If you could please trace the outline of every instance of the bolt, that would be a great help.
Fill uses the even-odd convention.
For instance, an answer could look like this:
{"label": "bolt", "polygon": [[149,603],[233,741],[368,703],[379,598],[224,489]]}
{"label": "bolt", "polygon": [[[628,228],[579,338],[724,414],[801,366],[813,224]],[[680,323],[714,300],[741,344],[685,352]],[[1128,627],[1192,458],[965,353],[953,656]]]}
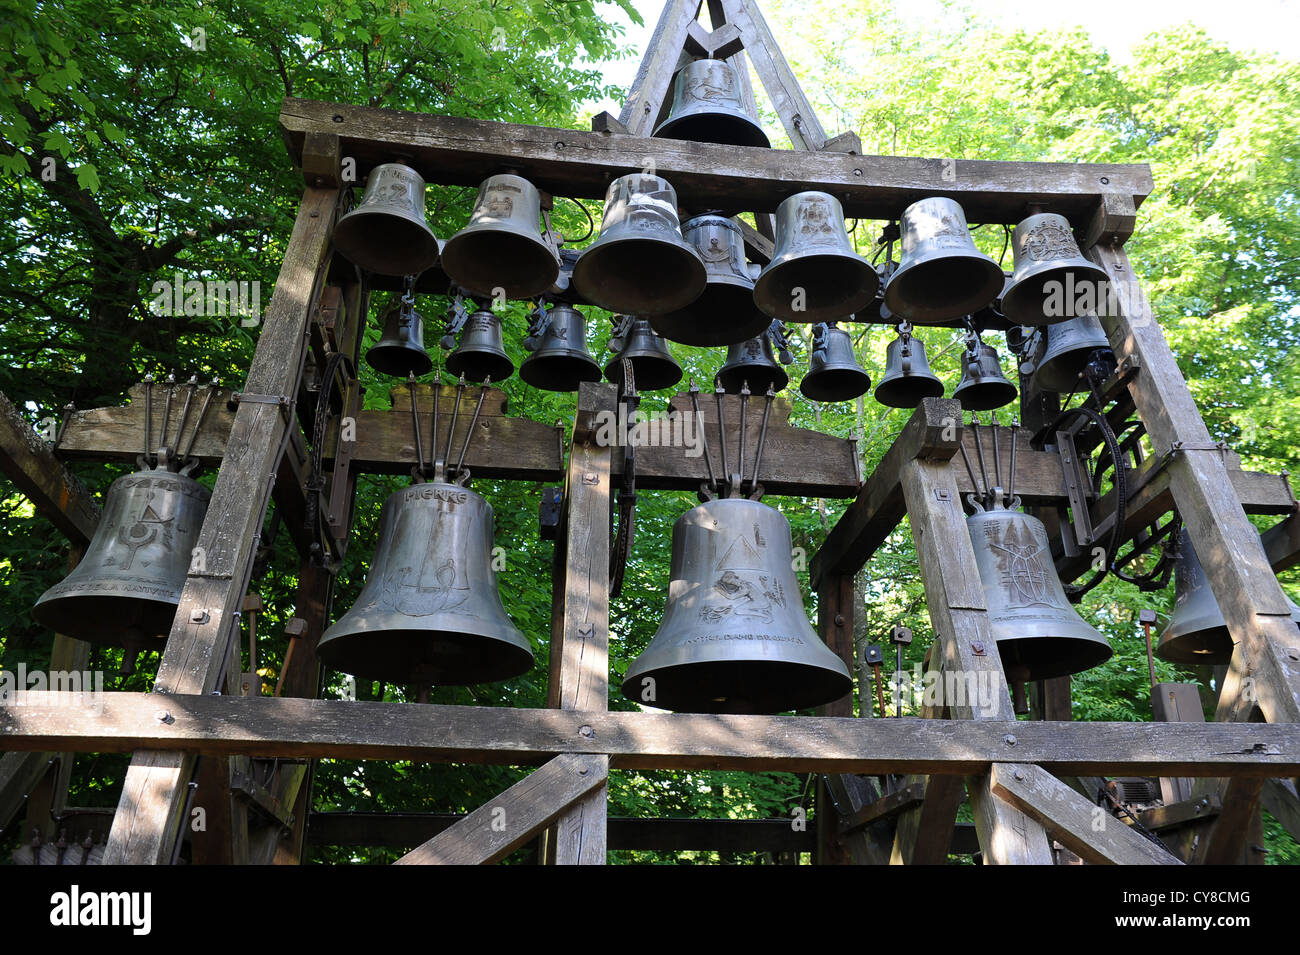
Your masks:
{"label": "bolt", "polygon": [[1009,734],[1004,737],[1004,741],[1008,746],[1012,746],[1016,745],[1017,741],[1015,735]]}
{"label": "bolt", "polygon": [[554,148],[561,149],[565,148],[565,143],[562,141],[557,141]]}
{"label": "bolt", "polygon": [[344,119],[343,115],[339,114],[332,115],[332,121],[336,123],[343,123]]}
{"label": "bolt", "polygon": [[1286,651],[1288,657],[1293,661],[1300,661],[1300,648],[1289,647]]}
{"label": "bolt", "polygon": [[985,645],[981,642],[977,641],[971,643],[971,649],[974,654],[978,656],[982,656],[985,655]]}
{"label": "bolt", "polygon": [[853,175],[860,177],[864,174],[862,169],[855,168],[853,171]]}
{"label": "bolt", "polygon": [[191,623],[202,624],[209,622],[209,616],[205,609],[200,608],[196,608],[191,610],[189,619]]}
{"label": "bolt", "polygon": [[167,710],[160,710],[155,713],[155,718],[158,722],[169,725],[174,723],[174,718]]}
{"label": "bolt", "polygon": [[1108,177],[1102,176],[1100,179],[1101,184],[1109,184],[1110,181]]}
{"label": "bolt", "polygon": [[578,732],[581,737],[590,739],[594,737],[594,729],[589,725],[584,725],[580,727]]}
{"label": "bolt", "polygon": [[1022,770],[1016,769],[1013,773],[1013,777],[1018,781],[1024,781],[1025,775]]}
{"label": "bolt", "polygon": [[589,767],[584,766],[579,769],[578,774],[581,776],[586,776],[589,772]]}
{"label": "bolt", "polygon": [[841,614],[836,614],[834,620],[834,625],[837,627],[843,627],[845,624],[845,617]]}

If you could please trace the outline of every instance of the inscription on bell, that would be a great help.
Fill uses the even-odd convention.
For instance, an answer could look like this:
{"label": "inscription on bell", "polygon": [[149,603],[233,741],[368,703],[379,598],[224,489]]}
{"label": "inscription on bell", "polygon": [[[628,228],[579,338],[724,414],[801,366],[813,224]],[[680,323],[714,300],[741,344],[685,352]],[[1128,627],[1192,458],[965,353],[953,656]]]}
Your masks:
{"label": "inscription on bell", "polygon": [[1025,236],[1023,253],[1033,260],[1072,258],[1078,255],[1078,249],[1069,230],[1052,220],[1033,227]]}

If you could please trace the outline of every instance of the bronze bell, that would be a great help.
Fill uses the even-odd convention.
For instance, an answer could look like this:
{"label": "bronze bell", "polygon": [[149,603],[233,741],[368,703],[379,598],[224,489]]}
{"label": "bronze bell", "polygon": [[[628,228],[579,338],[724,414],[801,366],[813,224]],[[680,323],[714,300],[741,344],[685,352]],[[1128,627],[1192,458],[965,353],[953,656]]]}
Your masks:
{"label": "bronze bell", "polygon": [[504,349],[501,322],[498,316],[489,310],[481,308],[470,315],[461,334],[459,343],[453,352],[446,357],[446,369],[455,376],[464,376],[467,381],[481,382],[490,377],[493,382],[499,383],[510,377],[514,370],[514,366]]}
{"label": "bronze bell", "polygon": [[379,537],[361,593],[353,607],[322,635],[317,653],[328,666],[363,678],[415,685],[466,685],[499,681],[527,672],[534,663],[530,645],[503,609],[492,564],[493,512],[486,500],[472,490],[451,483],[433,482],[412,485],[389,495],[381,511]]}
{"label": "bronze bell", "polygon": [[418,275],[433,266],[439,260],[439,244],[425,220],[425,182],[416,171],[400,163],[386,163],[375,167],[370,173],[362,201],[338,221],[333,233],[333,242],[337,251],[363,270],[389,276]]}
{"label": "bronze bell", "polygon": [[704,291],[694,302],[676,311],[650,318],[654,330],[670,340],[690,345],[710,347],[733,344],[760,333],[770,325],[771,319],[759,311],[753,300],[754,281],[749,275],[741,230],[731,219],[711,214],[690,218],[682,226],[683,237],[697,250],[705,265],[707,281]]}
{"label": "bronze bell", "polygon": [[604,367],[605,379],[622,385],[622,360],[626,358],[632,362],[634,382],[638,392],[662,390],[676,385],[683,376],[681,367],[671,354],[664,340],[653,331],[647,318],[618,317],[615,332],[606,346],[616,354]]}
{"label": "bronze bell", "polygon": [[1078,389],[1080,376],[1098,350],[1110,351],[1109,341],[1098,318],[1091,314],[1064,322],[1042,327],[1046,343],[1045,351],[1038,360],[1034,374],[1036,382],[1042,390],[1067,393]]}
{"label": "bronze bell", "polygon": [[552,243],[540,230],[540,195],[531,182],[516,175],[499,174],[482,181],[469,223],[445,243],[440,264],[454,284],[469,292],[488,297],[497,295],[500,288],[508,299],[531,298],[550,290],[559,273],[559,256]]}
{"label": "bronze bell", "polygon": [[[773,349],[771,333],[764,333],[729,347],[724,364],[715,375],[715,384],[730,394],[738,394],[746,383],[752,394],[765,394],[769,387],[775,392],[783,391],[789,383],[789,375],[777,361]],[[782,358],[787,359],[788,355],[783,353]]]}
{"label": "bronze bell", "polygon": [[725,60],[701,59],[690,63],[677,74],[672,105],[668,118],[654,130],[653,136],[705,143],[768,148],[771,144],[756,120],[748,115],[743,106],[737,74]]}
{"label": "bronze bell", "polygon": [[562,392],[577,392],[582,381],[600,381],[601,369],[586,347],[586,319],[574,308],[565,304],[556,304],[546,312],[545,323],[528,341],[536,341],[535,349],[524,361],[519,370],[520,377],[530,386],[544,390]]}
{"label": "bronze bell", "polygon": [[[1105,637],[1081,618],[1069,602],[1053,564],[1049,540],[1041,520],[1004,506],[999,502],[987,510],[970,498],[977,512],[967,519],[992,631],[1009,682],[1018,683],[1073,674],[1102,664],[1113,654]],[[1012,507],[1018,507],[1019,498],[1013,498]]]}
{"label": "bronze bell", "polygon": [[[1230,663],[1235,646],[1224,618],[1191,542],[1189,533],[1184,529],[1178,543],[1178,560],[1175,566],[1175,606],[1165,630],[1161,633],[1155,654],[1165,661],[1188,665],[1225,665]],[[1288,598],[1293,620],[1300,624],[1300,608]]]}
{"label": "bronze bell", "polygon": [[1084,316],[1101,308],[1108,278],[1105,271],[1082,256],[1066,219],[1060,215],[1044,213],[1030,216],[1018,224],[1012,238],[1015,265],[1009,286],[1002,297],[1001,312],[1014,324],[1034,326],[1053,324]]}
{"label": "bronze bell", "polygon": [[433,368],[433,362],[423,345],[423,319],[410,302],[402,298],[386,313],[381,340],[366,352],[366,362],[382,374],[405,379],[408,375],[423,376]]}
{"label": "bronze bell", "polygon": [[143,470],[116,479],[107,492],[99,523],[81,561],[63,581],[43,593],[32,610],[36,621],[62,634],[95,643],[139,649],[155,638],[165,638],[170,632],[185,581],[193,563],[202,564],[202,555],[194,553],[211,492],[187,475],[161,468]]}
{"label": "bronze bell", "polygon": [[779,205],[776,215],[776,237],[773,257],[760,274],[754,289],[754,301],[763,313],[789,322],[812,323],[834,320],[863,309],[872,301],[879,284],[877,273],[868,261],[854,251],[845,228],[841,203],[830,194],[809,191],[790,196]]}
{"label": "bronze bell", "polygon": [[814,335],[809,370],[800,383],[800,392],[811,400],[822,402],[837,402],[851,400],[865,394],[871,384],[869,374],[856,362],[851,335],[833,323],[813,325]]}
{"label": "bronze bell", "polygon": [[681,237],[676,192],[666,180],[653,175],[633,174],[616,178],[608,188],[600,236],[580,256],[573,270],[573,286],[585,300],[613,312],[650,316],[676,311],[695,301],[706,288],[707,271],[697,251]]}
{"label": "bronze bell", "polygon": [[916,408],[925,397],[937,398],[942,397],[944,390],[943,382],[931,371],[926,354],[924,342],[912,335],[910,326],[905,323],[899,326],[899,334],[887,347],[886,369],[874,392],[875,400],[886,406],[900,408]]}
{"label": "bronze bell", "polygon": [[758,501],[738,497],[711,500],[683,514],[673,526],[671,568],[666,609],[657,635],[626,671],[622,686],[624,695],[637,702],[668,710],[710,713],[771,713],[815,706],[841,697],[852,689],[852,679],[845,664],[817,636],[805,615],[798,582],[791,567],[791,533],[788,521],[776,510]]}
{"label": "bronze bell", "polygon": [[912,202],[901,215],[902,252],[899,268],[892,273],[885,291],[885,303],[893,314],[916,325],[943,324],[979,310],[993,302],[1003,286],[1003,273],[997,263],[976,248],[961,206],[952,199],[933,197]]}
{"label": "bronze bell", "polygon": [[1017,395],[1017,388],[1003,374],[996,350],[974,336],[963,353],[961,378],[953,394],[965,410],[978,411],[997,409],[1013,401]]}

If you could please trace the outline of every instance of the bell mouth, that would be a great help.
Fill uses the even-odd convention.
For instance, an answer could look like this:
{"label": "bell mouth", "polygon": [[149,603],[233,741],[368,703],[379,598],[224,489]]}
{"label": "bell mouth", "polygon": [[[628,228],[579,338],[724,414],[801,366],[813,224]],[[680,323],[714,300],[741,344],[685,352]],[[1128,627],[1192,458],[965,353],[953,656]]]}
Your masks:
{"label": "bell mouth", "polygon": [[508,357],[481,353],[477,354],[471,352],[459,356],[455,354],[449,355],[446,361],[447,370],[458,377],[463,375],[467,381],[481,382],[490,377],[493,382],[503,382],[514,373],[514,366]]}
{"label": "bell mouth", "polygon": [[[760,275],[755,285],[753,299],[760,311],[791,323],[813,323],[839,320],[864,308],[874,299],[879,286],[879,278],[874,268],[858,255],[849,253],[800,254],[792,252],[769,264]],[[802,290],[802,310],[795,311],[796,289]]]}
{"label": "bell mouth", "polygon": [[592,382],[601,380],[601,369],[590,356],[574,352],[567,354],[534,355],[524,361],[519,371],[520,377],[526,384],[537,389],[558,392],[576,392],[583,381]]}
{"label": "bell mouth", "polygon": [[503,230],[482,228],[477,230],[459,233],[447,242],[443,250],[442,268],[456,286],[483,296],[492,296],[496,288],[501,288],[509,299],[533,298],[551,289],[559,275],[559,262],[549,246],[543,240]]}
{"label": "bell mouth", "polygon": [[1114,653],[1104,640],[1071,637],[1036,637],[1028,634],[1023,637],[998,639],[997,645],[1008,682],[1026,682],[1059,677],[1086,671],[1105,663]]}
{"label": "bell mouth", "polygon": [[448,629],[427,630],[411,629],[359,629],[337,635],[325,634],[317,650],[320,659],[335,669],[364,679],[416,685],[471,685],[496,682],[518,676],[531,670],[535,662],[532,652],[520,645],[497,636]]}
{"label": "bell mouth", "polygon": [[994,382],[987,384],[979,384],[954,393],[954,397],[960,402],[962,409],[970,411],[985,411],[1000,408],[1015,400],[1018,393],[1016,387],[1008,382]]}
{"label": "bell mouth", "polygon": [[417,275],[433,267],[439,261],[439,244],[429,227],[404,217],[383,212],[360,209],[341,219],[334,232],[335,249],[351,262],[366,271],[389,276]]}
{"label": "bell mouth", "polygon": [[[33,618],[43,626],[70,637],[101,645],[128,647],[145,647],[156,641],[159,649],[171,630],[179,602],[180,584],[176,589],[176,600],[143,599],[131,593],[109,594],[78,593],[75,580],[65,594],[52,595],[49,590],[32,609]],[[124,587],[131,582],[123,580]]]}
{"label": "bell mouth", "polygon": [[741,343],[766,331],[772,320],[758,310],[753,299],[752,284],[737,278],[731,281],[724,279],[710,279],[705,289],[695,301],[683,309],[653,317],[650,323],[655,332],[672,341],[698,347],[720,347]]}
{"label": "bell mouth", "polygon": [[654,131],[653,137],[723,145],[770,148],[770,140],[757,124],[744,118],[715,113],[700,113],[669,118]]}
{"label": "bell mouth", "polygon": [[[637,391],[658,391],[675,386],[683,378],[683,371],[673,360],[661,358],[642,357],[630,359],[633,365],[633,374]],[[622,384],[622,372],[621,359],[616,357],[605,366],[604,375],[606,379],[617,384]]]}
{"label": "bell mouth", "polygon": [[698,254],[677,235],[667,238],[616,237],[608,240],[599,239],[583,253],[573,269],[573,285],[586,301],[613,312],[639,316],[655,316],[679,310],[693,303],[705,291],[707,278],[706,269]]}
{"label": "bell mouth", "polygon": [[1004,276],[999,266],[988,257],[980,255],[946,256],[901,267],[891,278],[885,290],[885,304],[893,314],[918,325],[934,325],[947,323],[981,310],[992,304],[1004,287]]}
{"label": "bell mouth", "polygon": [[805,376],[800,385],[800,390],[803,395],[811,400],[825,403],[848,401],[866,393],[871,384],[869,376],[863,370],[852,368],[824,369],[817,372],[815,378],[811,381],[812,375]]}
{"label": "bell mouth", "polygon": [[[770,714],[811,708],[838,699],[852,690],[852,679],[843,673],[813,665],[776,661],[722,661],[678,665],[642,672],[630,672],[623,681],[622,690],[627,698],[645,705],[672,711],[712,714]],[[643,699],[647,686],[653,686],[655,700]],[[643,684],[648,677],[654,684]]]}
{"label": "bell mouth", "polygon": [[[1013,283],[1002,298],[1001,311],[1011,323],[1028,326],[1055,325],[1095,315],[1105,293],[1103,288],[1108,282],[1108,277],[1104,270],[1085,262],[1048,268],[1016,281],[1013,275]],[[1075,308],[1077,297],[1089,286],[1093,292],[1087,308]],[[1050,309],[1061,314],[1048,314],[1048,305],[1054,298],[1063,307]]]}
{"label": "bell mouth", "polygon": [[1168,662],[1189,665],[1225,665],[1230,663],[1235,645],[1226,626],[1179,633],[1165,632],[1154,652],[1157,657]]}
{"label": "bell mouth", "polygon": [[418,377],[422,377],[432,370],[433,362],[424,350],[401,346],[377,346],[368,350],[365,357],[368,364],[376,371],[387,376],[406,378],[410,373]]}
{"label": "bell mouth", "polygon": [[715,376],[715,385],[720,384],[726,394],[739,394],[743,385],[747,383],[751,394],[765,394],[769,388],[778,393],[784,390],[789,382],[789,374],[779,367],[767,368],[762,366],[753,368],[741,368],[719,371]]}
{"label": "bell mouth", "polygon": [[936,378],[919,375],[902,375],[892,380],[879,382],[873,396],[877,402],[890,407],[901,408],[916,408],[925,397],[939,398],[943,396],[945,386]]}

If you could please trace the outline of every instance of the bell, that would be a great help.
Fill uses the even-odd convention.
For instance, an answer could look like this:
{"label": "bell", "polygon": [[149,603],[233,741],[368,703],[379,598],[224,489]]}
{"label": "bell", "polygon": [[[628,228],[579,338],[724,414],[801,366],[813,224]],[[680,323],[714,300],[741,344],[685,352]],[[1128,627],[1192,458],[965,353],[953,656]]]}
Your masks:
{"label": "bell", "polygon": [[520,377],[530,386],[544,390],[560,392],[577,392],[582,381],[600,381],[601,369],[586,347],[586,323],[582,314],[569,305],[555,304],[547,313],[547,325],[535,350],[523,362],[519,371]]}
{"label": "bell", "polygon": [[441,266],[455,285],[482,296],[495,296],[499,287],[509,299],[532,298],[550,289],[559,274],[559,258],[554,246],[540,231],[540,195],[531,182],[516,175],[503,174],[491,176],[482,182],[469,223],[445,243]]}
{"label": "bell", "polygon": [[1009,286],[1002,297],[1001,310],[1008,320],[1015,324],[1035,326],[1059,323],[1090,314],[1101,307],[1106,272],[1082,256],[1066,219],[1060,215],[1044,213],[1030,216],[1018,224],[1013,235],[1014,268]]}
{"label": "bell", "polygon": [[615,179],[608,188],[600,236],[580,256],[573,270],[573,285],[585,300],[613,312],[640,315],[658,315],[679,310],[694,302],[706,288],[706,268],[695,248],[683,240],[679,222],[675,189],[665,180],[653,175],[631,174]]}
{"label": "bell", "polygon": [[393,276],[418,275],[433,266],[439,260],[439,244],[425,220],[425,182],[416,171],[400,163],[385,163],[371,170],[361,202],[339,220],[332,234],[336,250],[354,264],[369,272]]}
{"label": "bell", "polygon": [[1046,530],[1040,519],[997,505],[986,510],[976,503],[976,513],[967,519],[992,631],[1009,682],[1018,683],[1073,674],[1100,665],[1113,655],[1106,638],[1081,618],[1068,600],[1054,566]]}
{"label": "bell", "polygon": [[1109,342],[1098,318],[1093,313],[1069,321],[1042,327],[1046,340],[1046,349],[1038,360],[1035,372],[1036,381],[1041,390],[1065,393],[1074,391],[1081,375],[1096,351],[1110,349]]}
{"label": "bell", "polygon": [[676,385],[683,376],[681,367],[671,354],[664,340],[653,331],[648,320],[643,318],[621,319],[618,329],[607,345],[616,355],[605,365],[604,374],[607,380],[622,384],[622,359],[631,359],[635,386],[638,392],[662,390]]}
{"label": "bell", "polygon": [[997,263],[976,248],[961,206],[952,199],[933,197],[914,201],[901,215],[902,254],[899,267],[891,276],[885,292],[885,303],[893,314],[918,325],[938,325],[977,311],[992,303],[1003,287],[1003,273]]}
{"label": "bell", "polygon": [[707,713],[770,713],[806,708],[837,699],[852,690],[852,680],[845,663],[820,640],[805,616],[798,582],[790,565],[791,535],[789,523],[778,511],[754,499],[713,499],[686,512],[674,523],[670,581],[665,613],[657,634],[627,670],[622,685],[624,696],[662,709]]}
{"label": "bell", "polygon": [[771,143],[757,122],[749,116],[743,106],[736,72],[725,60],[701,59],[690,63],[677,74],[672,105],[667,119],[655,129],[652,136],[706,143],[767,148]]}
{"label": "bell", "polygon": [[[1155,654],[1165,661],[1188,665],[1225,665],[1231,662],[1234,645],[1225,620],[1206,578],[1204,570],[1191,543],[1190,536],[1184,528],[1178,543],[1179,558],[1175,566],[1175,605],[1168,624],[1160,636]],[[1300,608],[1287,597],[1294,619],[1300,625]]]}
{"label": "bell", "polygon": [[81,561],[63,581],[43,593],[32,610],[37,622],[66,635],[91,642],[140,649],[148,640],[169,635],[209,501],[210,491],[188,476],[164,469],[140,471],[117,479],[108,490],[98,525]]}
{"label": "bell", "polygon": [[321,636],[317,655],[331,667],[363,678],[418,685],[465,685],[499,681],[527,672],[533,665],[531,646],[504,611],[491,562],[494,536],[492,507],[473,490],[445,482],[413,484],[388,496],[381,512],[379,537],[364,585],[354,606]]}
{"label": "bell", "polygon": [[433,362],[423,345],[423,319],[409,303],[399,301],[386,314],[381,340],[366,352],[366,361],[377,371],[384,375],[405,378],[412,374],[419,378],[432,370]]}
{"label": "bell", "polygon": [[766,333],[728,347],[726,360],[715,376],[715,383],[723,388],[726,393],[738,394],[746,383],[752,394],[765,394],[770,386],[775,393],[784,390],[789,382],[789,376],[782,366],[776,361],[770,336]]}
{"label": "bell", "polygon": [[514,370],[514,365],[504,350],[501,323],[497,315],[486,309],[479,309],[470,315],[461,334],[459,343],[453,352],[446,357],[446,369],[456,376],[464,376],[468,381],[481,382],[490,376],[493,382],[499,383],[510,377]]}
{"label": "bell", "polygon": [[802,192],[786,198],[779,206],[776,215],[776,237],[773,257],[760,274],[754,289],[754,300],[763,313],[791,322],[812,323],[834,320],[863,309],[871,302],[879,285],[877,273],[868,261],[854,251],[845,229],[843,212],[839,201],[829,194],[818,192]]}
{"label": "bell", "polygon": [[976,339],[975,344],[963,352],[961,378],[953,394],[965,410],[978,411],[997,409],[1013,401],[1017,395],[1017,388],[1003,375],[996,349]]}
{"label": "bell", "polygon": [[754,281],[750,277],[745,257],[743,234],[735,223],[724,216],[709,214],[688,219],[682,226],[683,237],[697,250],[705,265],[707,279],[705,289],[695,301],[681,309],[651,318],[651,325],[657,332],[670,340],[690,345],[712,347],[737,343],[760,333],[770,325],[771,319],[759,311],[753,300]]}
{"label": "bell", "polygon": [[822,402],[838,402],[851,400],[865,394],[870,386],[870,376],[856,361],[851,337],[848,332],[829,323],[814,326],[814,341],[809,370],[800,383],[800,392],[811,400]]}
{"label": "bell", "polygon": [[925,397],[937,398],[943,396],[944,385],[931,370],[927,359],[924,342],[910,334],[909,330],[903,329],[887,347],[886,370],[874,392],[875,400],[886,406],[900,408],[916,408]]}

